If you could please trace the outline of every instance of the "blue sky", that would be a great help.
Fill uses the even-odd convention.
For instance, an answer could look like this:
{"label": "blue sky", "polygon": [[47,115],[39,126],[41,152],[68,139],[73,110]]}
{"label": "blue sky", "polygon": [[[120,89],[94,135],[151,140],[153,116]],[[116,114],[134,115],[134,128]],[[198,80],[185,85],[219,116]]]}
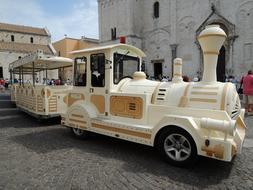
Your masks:
{"label": "blue sky", "polygon": [[82,36],[93,38],[98,38],[98,19],[97,0],[34,0],[0,0],[0,22],[10,23],[38,27],[47,27],[50,32],[52,36],[52,42],[63,38],[65,34],[69,37],[78,38]]}

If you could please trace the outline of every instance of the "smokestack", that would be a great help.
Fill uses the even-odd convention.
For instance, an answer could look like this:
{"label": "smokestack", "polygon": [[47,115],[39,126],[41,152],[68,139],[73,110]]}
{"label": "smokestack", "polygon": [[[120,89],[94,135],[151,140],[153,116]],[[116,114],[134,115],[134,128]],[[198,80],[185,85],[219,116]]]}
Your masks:
{"label": "smokestack", "polygon": [[208,25],[210,26],[206,26],[205,30],[203,30],[200,34],[198,38],[198,40],[202,49],[204,58],[204,70],[202,82],[216,82],[217,80],[216,71],[217,63],[219,52],[227,36],[225,32],[218,26],[220,25]]}
{"label": "smokestack", "polygon": [[173,76],[172,81],[175,82],[181,82],[183,81],[182,74],[182,59],[180,58],[176,58],[174,59],[173,72]]}

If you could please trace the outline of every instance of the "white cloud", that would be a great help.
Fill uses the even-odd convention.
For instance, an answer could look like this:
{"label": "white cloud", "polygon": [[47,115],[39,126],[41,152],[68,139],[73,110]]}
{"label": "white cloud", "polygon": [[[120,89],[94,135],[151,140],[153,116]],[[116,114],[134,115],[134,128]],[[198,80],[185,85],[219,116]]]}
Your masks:
{"label": "white cloud", "polygon": [[33,26],[38,27],[47,27],[50,32],[52,36],[53,41],[63,38],[65,33],[69,37],[79,38],[83,36],[94,38],[98,38],[98,23],[97,2],[96,0],[76,1],[65,16],[57,15],[49,16],[45,10],[43,10],[41,6],[37,0],[0,0],[0,22],[12,23],[17,24]]}

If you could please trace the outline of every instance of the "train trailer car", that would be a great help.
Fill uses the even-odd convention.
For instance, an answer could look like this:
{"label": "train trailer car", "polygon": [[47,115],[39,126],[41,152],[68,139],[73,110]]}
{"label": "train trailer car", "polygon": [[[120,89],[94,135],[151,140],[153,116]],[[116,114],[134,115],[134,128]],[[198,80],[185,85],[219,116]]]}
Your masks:
{"label": "train trailer car", "polygon": [[77,80],[68,97],[68,107],[66,113],[62,114],[61,124],[71,128],[73,133],[79,137],[86,137],[89,131],[134,142],[157,147],[162,156],[170,163],[178,166],[182,166],[194,163],[198,155],[204,156],[224,161],[231,161],[236,154],[241,153],[245,132],[244,116],[245,110],[241,108],[240,100],[234,85],[230,83],[216,82],[216,68],[219,51],[226,38],[225,32],[218,25],[209,25],[200,34],[198,39],[203,51],[204,61],[204,71],[202,81],[198,82],[183,82],[182,77],[182,60],[178,58],[174,60],[174,74],[171,82],[160,82],[147,80],[145,73],[140,71],[142,60],[144,53],[140,50],[132,46],[124,44],[119,44],[71,52],[75,55],[74,71],[75,79],[82,77],[85,82],[80,86]]}
{"label": "train trailer car", "polygon": [[[31,115],[40,119],[45,119],[53,117],[59,117],[61,113],[66,112],[67,104],[64,102],[67,102],[67,94],[72,88],[72,86],[58,85],[47,85],[47,72],[51,70],[55,70],[73,66],[73,60],[68,58],[59,57],[46,55],[40,49],[36,52],[28,55],[10,64],[9,69],[11,77],[11,81],[15,81],[13,79],[15,75],[19,75],[19,83],[13,83],[11,86],[11,101],[16,104],[17,107],[23,111]],[[40,72],[45,73],[44,84],[36,81]],[[24,77],[28,75],[32,76],[32,82],[25,82]]]}

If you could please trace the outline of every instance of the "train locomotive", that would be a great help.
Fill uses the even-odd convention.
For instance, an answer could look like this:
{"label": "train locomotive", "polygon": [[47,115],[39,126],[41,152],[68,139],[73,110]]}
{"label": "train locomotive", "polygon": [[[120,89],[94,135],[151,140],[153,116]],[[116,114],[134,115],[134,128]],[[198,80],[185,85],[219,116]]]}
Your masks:
{"label": "train locomotive", "polygon": [[[200,33],[198,40],[203,51],[204,69],[202,80],[198,82],[184,82],[182,78],[182,59],[175,58],[173,68],[173,77],[171,82],[162,82],[147,80],[145,73],[140,71],[141,60],[144,54],[140,49],[124,44],[119,44],[71,52],[75,58],[74,75],[80,74],[80,65],[85,81],[85,85],[81,86],[76,85],[65,98],[68,108],[62,116],[62,125],[69,127],[77,137],[87,137],[89,131],[117,138],[156,147],[165,160],[174,165],[181,166],[192,164],[199,155],[225,161],[231,161],[235,155],[241,153],[246,127],[244,121],[245,110],[241,107],[240,100],[235,87],[232,83],[217,82],[216,75],[217,60],[220,49],[226,38],[226,33],[217,25],[210,25]],[[101,82],[97,83],[93,81],[95,72],[95,78]]]}

